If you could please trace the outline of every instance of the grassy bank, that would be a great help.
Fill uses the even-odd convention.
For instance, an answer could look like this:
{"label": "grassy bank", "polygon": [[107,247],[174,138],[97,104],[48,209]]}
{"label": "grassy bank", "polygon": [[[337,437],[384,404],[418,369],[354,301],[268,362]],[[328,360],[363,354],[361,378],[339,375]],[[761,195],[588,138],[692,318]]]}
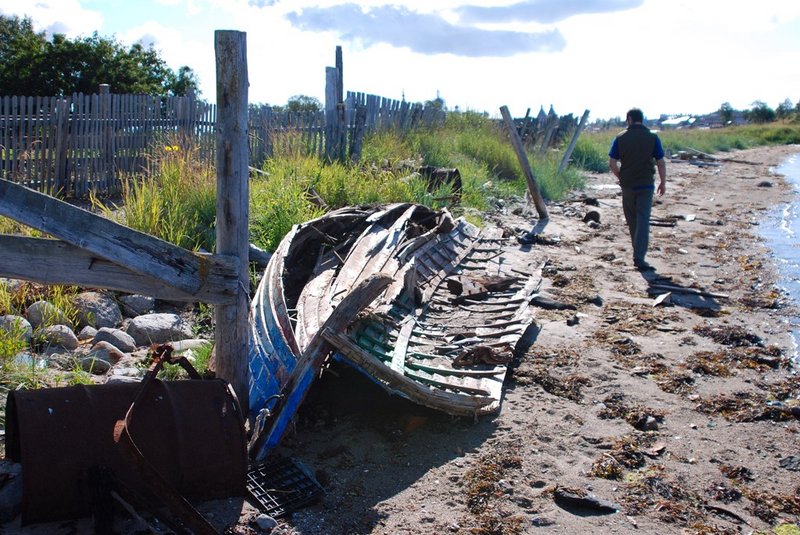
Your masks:
{"label": "grassy bank", "polygon": [[[800,124],[771,123],[758,125],[746,125],[712,129],[683,129],[667,130],[658,132],[666,151],[673,153],[692,149],[711,154],[770,145],[800,144]],[[602,172],[607,171],[608,153],[611,142],[619,130],[607,130],[600,132],[587,132],[581,136],[572,157],[573,163],[589,171]]]}

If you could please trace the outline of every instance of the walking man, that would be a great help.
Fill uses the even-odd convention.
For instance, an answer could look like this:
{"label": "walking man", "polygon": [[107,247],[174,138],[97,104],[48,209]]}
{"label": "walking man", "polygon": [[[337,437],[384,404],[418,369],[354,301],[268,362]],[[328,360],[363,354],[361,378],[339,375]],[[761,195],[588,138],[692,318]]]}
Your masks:
{"label": "walking man", "polygon": [[[643,113],[640,109],[632,108],[626,114],[627,129],[616,136],[612,143],[609,153],[609,169],[618,178],[622,191],[622,202],[624,215],[630,234],[633,251],[633,263],[638,271],[647,271],[655,269],[645,261],[649,240],[650,217],[654,192],[661,196],[665,195],[666,181],[666,166],[664,158],[664,151],[658,136],[643,125]],[[655,188],[655,174],[657,168],[660,181]]]}

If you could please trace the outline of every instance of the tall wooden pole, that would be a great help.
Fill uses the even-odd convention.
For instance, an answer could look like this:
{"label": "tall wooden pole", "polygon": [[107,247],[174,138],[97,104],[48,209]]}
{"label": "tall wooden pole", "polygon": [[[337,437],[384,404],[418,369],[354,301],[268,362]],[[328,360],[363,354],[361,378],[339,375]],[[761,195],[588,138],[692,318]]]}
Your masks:
{"label": "tall wooden pole", "polygon": [[529,192],[537,210],[540,219],[549,219],[549,217],[544,200],[540,192],[532,169],[528,159],[522,142],[514,124],[507,106],[502,106],[500,109],[503,118],[521,167],[525,176]]}
{"label": "tall wooden pole", "polygon": [[218,30],[215,34],[217,110],[217,148],[216,253],[239,259],[239,286],[235,304],[215,306],[216,327],[215,331],[216,375],[229,382],[236,393],[244,412],[248,412],[249,366],[248,358],[249,292],[248,254],[249,247],[248,226],[249,211],[248,156],[248,84],[246,34],[238,31]]}
{"label": "tall wooden pole", "polygon": [[585,125],[590,113],[588,109],[584,111],[584,112],[569,144],[561,160],[557,173],[560,174],[565,170],[567,166],[572,153],[576,145],[578,139]]}

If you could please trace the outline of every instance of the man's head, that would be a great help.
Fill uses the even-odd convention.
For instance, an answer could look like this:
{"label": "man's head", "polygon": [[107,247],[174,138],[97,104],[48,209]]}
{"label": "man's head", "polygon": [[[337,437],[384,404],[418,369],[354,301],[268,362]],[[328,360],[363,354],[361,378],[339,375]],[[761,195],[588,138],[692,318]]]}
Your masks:
{"label": "man's head", "polygon": [[626,117],[626,121],[630,124],[643,123],[644,118],[642,110],[637,108],[631,108],[627,113]]}

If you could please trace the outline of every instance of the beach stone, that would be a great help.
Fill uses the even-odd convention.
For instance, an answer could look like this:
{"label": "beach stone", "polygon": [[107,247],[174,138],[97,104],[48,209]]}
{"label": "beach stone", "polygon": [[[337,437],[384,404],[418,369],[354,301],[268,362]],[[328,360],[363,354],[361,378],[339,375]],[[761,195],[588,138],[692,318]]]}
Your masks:
{"label": "beach stone", "polygon": [[169,313],[154,313],[140,316],[132,319],[127,327],[126,332],[133,337],[137,346],[143,346],[153,344],[160,344],[183,339],[190,338],[192,333],[190,324],[178,315]]}
{"label": "beach stone", "polygon": [[111,368],[111,364],[104,360],[87,356],[78,360],[78,365],[85,371],[97,375],[105,375]]}
{"label": "beach stone", "polygon": [[106,341],[101,341],[96,343],[86,357],[105,361],[111,365],[115,364],[121,360],[126,354],[112,344]]}
{"label": "beach stone", "polygon": [[123,352],[128,353],[134,351],[137,347],[136,342],[132,336],[123,330],[113,328],[104,327],[99,329],[94,337],[93,342],[95,344],[102,342],[108,342]]}
{"label": "beach stone", "polygon": [[273,518],[267,515],[262,513],[255,518],[255,522],[259,529],[269,532],[278,526],[277,521]]}
{"label": "beach stone", "polygon": [[98,331],[93,327],[89,325],[85,325],[78,334],[78,339],[81,341],[89,340],[93,339],[96,335]]}
{"label": "beach stone", "polygon": [[114,327],[121,323],[122,319],[122,313],[119,306],[113,298],[106,294],[99,292],[87,291],[79,294],[74,298],[73,303],[77,310],[79,326],[83,326],[90,325],[96,328],[109,327]]}
{"label": "beach stone", "polygon": [[593,222],[599,224],[601,220],[600,212],[595,210],[589,210],[583,218],[583,223],[588,223]]}
{"label": "beach stone", "polygon": [[0,331],[3,331],[8,334],[18,333],[25,342],[27,344],[29,344],[32,336],[33,328],[27,319],[21,316],[13,315],[4,315],[0,317]]}
{"label": "beach stone", "polygon": [[135,294],[133,295],[128,295],[120,296],[119,300],[122,305],[122,312],[129,317],[135,317],[153,312],[156,300],[153,297]]}
{"label": "beach stone", "polygon": [[43,300],[32,303],[26,310],[26,316],[34,330],[45,323],[66,325],[72,327],[72,322],[66,316],[63,311],[58,308],[51,303]]}
{"label": "beach stone", "polygon": [[77,337],[69,326],[61,324],[57,324],[42,328],[37,331],[37,334],[50,345],[55,346],[69,350],[73,350],[78,348],[79,342]]}

